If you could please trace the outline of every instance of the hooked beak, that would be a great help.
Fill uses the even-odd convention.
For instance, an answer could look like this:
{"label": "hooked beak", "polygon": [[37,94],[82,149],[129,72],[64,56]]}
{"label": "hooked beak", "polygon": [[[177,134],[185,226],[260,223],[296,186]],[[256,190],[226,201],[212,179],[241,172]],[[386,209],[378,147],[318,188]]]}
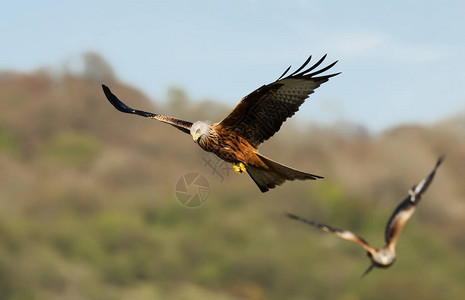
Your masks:
{"label": "hooked beak", "polygon": [[194,134],[193,137],[194,142],[197,143],[198,140],[201,134],[199,132],[198,134]]}

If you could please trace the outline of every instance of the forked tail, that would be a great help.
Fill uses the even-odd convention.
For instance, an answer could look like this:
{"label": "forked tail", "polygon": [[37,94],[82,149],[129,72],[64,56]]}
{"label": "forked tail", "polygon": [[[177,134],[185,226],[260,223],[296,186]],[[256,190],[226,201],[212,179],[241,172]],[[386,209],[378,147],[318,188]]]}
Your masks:
{"label": "forked tail", "polygon": [[262,161],[269,169],[258,168],[253,166],[246,165],[247,172],[257,185],[260,188],[261,192],[265,192],[287,181],[298,180],[314,180],[319,179],[324,177],[307,173],[286,166],[278,163],[258,153],[257,154]]}

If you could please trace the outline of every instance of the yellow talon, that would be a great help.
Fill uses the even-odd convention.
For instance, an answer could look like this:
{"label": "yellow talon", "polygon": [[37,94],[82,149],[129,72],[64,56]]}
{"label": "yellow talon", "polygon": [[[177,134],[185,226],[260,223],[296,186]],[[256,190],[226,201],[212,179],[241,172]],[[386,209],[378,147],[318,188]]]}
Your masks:
{"label": "yellow talon", "polygon": [[245,172],[247,171],[245,166],[242,162],[238,164],[234,163],[233,164],[233,168],[235,172],[239,174],[243,173],[247,173]]}
{"label": "yellow talon", "polygon": [[235,172],[239,174],[242,173],[241,167],[235,164],[233,164],[233,168]]}

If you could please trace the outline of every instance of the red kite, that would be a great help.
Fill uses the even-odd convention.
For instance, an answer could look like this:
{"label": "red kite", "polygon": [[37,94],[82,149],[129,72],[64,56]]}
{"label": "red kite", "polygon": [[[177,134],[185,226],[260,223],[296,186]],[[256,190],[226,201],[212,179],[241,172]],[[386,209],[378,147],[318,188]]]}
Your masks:
{"label": "red kite", "polygon": [[443,157],[440,157],[431,173],[417,185],[414,185],[409,191],[409,195],[397,206],[389,220],[385,230],[385,239],[386,245],[381,248],[375,248],[369,245],[364,239],[349,231],[335,228],[308,220],[305,219],[292,214],[288,214],[289,217],[317,227],[324,231],[333,233],[342,238],[356,243],[366,250],[371,262],[370,266],[363,275],[367,274],[375,267],[385,268],[391,266],[394,262],[396,258],[396,254],[395,249],[398,237],[402,229],[414,212],[424,193],[431,183],[435,175],[436,170],[442,162]]}
{"label": "red kite", "polygon": [[202,149],[213,153],[223,160],[232,163],[234,170],[238,173],[247,172],[261,190],[265,192],[274,187],[281,184],[287,180],[313,180],[324,177],[299,171],[276,162],[259,153],[257,149],[261,143],[273,136],[280,128],[283,122],[294,114],[309,95],[324,82],[339,73],[317,76],[334,66],[338,61],[334,62],[323,68],[314,71],[325,59],[326,55],[310,67],[305,69],[311,59],[311,55],[301,67],[291,74],[284,78],[290,67],[274,82],[257,89],[247,96],[243,98],[230,114],[225,117],[222,121],[217,123],[210,121],[197,121],[193,123],[162,115],[133,109],[122,102],[113,94],[107,86],[102,85],[106,97],[116,109],[122,112],[134,114],[155,119],[173,126],[186,133],[191,134],[194,140]]}

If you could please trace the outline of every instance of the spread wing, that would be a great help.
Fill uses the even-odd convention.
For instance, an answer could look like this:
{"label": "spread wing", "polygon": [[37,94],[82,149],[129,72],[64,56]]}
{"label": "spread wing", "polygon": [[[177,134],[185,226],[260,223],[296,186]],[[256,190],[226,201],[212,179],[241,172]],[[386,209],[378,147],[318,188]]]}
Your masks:
{"label": "spread wing", "polygon": [[413,186],[409,191],[409,194],[397,207],[390,218],[385,231],[385,239],[386,243],[394,248],[401,230],[412,215],[414,213],[416,206],[420,201],[423,194],[428,188],[432,181],[435,175],[437,169],[442,162],[445,156],[441,156],[438,160],[434,168],[429,175],[418,184]]}
{"label": "spread wing", "polygon": [[351,241],[361,246],[362,248],[371,253],[374,253],[375,249],[368,244],[364,239],[357,235],[349,231],[335,228],[331,227],[327,225],[314,222],[300,217],[292,214],[288,214],[287,216],[293,219],[298,220],[311,225],[319,228],[324,231],[333,233],[341,238],[346,240]]}
{"label": "spread wing", "polygon": [[102,85],[103,90],[109,102],[118,110],[122,112],[127,113],[134,114],[149,118],[155,119],[160,121],[171,125],[179,129],[188,134],[190,134],[190,129],[193,123],[186,121],[180,120],[175,118],[163,115],[137,110],[134,109],[126,105],[115,96],[106,85]]}
{"label": "spread wing", "polygon": [[315,70],[325,59],[326,55],[312,66],[306,69],[305,68],[311,60],[311,55],[301,67],[291,74],[284,78],[290,68],[290,66],[275,82],[261,87],[242,99],[229,115],[224,118],[217,126],[227,127],[246,139],[251,144],[256,147],[272,136],[279,130],[283,122],[294,114],[305,100],[317,88],[331,77],[340,73],[321,76],[315,76],[326,71],[335,65],[337,61],[325,67],[315,71]]}

